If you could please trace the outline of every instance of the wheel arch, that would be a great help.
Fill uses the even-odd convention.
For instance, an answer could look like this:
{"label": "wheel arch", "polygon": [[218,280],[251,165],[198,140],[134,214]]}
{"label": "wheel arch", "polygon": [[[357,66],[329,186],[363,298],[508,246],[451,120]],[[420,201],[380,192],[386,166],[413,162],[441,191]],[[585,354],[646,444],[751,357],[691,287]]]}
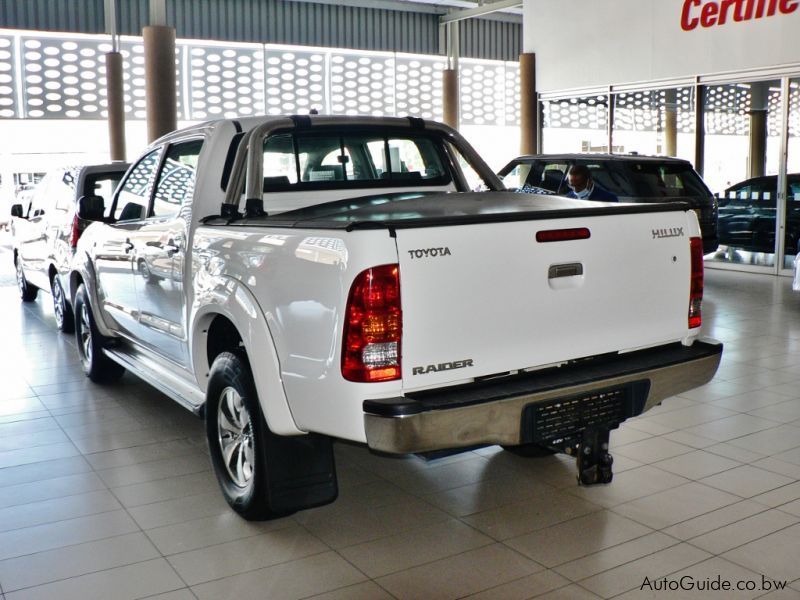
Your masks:
{"label": "wheel arch", "polygon": [[271,431],[279,435],[295,435],[307,433],[298,428],[293,418],[282,380],[280,364],[266,319],[251,292],[237,281],[230,279],[228,285],[217,285],[213,293],[204,296],[199,309],[194,314],[190,331],[191,362],[198,386],[206,392],[211,366],[215,357],[226,351],[242,353],[246,356],[250,365],[263,414]]}

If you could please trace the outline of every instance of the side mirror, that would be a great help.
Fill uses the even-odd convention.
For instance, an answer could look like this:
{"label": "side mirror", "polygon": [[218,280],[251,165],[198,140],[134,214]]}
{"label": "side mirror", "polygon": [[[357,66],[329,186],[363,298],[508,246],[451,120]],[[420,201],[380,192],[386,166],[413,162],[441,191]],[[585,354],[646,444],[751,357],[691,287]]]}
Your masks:
{"label": "side mirror", "polygon": [[23,208],[22,204],[14,204],[11,208],[11,217],[22,218],[23,218]]}
{"label": "side mirror", "polygon": [[103,218],[105,208],[103,197],[94,195],[87,195],[79,198],[77,205],[77,214],[80,219],[93,221],[102,220]]}

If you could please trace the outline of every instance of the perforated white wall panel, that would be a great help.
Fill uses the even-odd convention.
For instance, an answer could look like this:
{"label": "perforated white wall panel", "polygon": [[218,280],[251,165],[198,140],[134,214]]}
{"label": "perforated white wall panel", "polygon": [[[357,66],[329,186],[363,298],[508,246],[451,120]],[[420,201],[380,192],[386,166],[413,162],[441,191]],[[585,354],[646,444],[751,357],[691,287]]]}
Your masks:
{"label": "perforated white wall panel", "polygon": [[442,59],[430,58],[412,58],[398,57],[395,62],[396,75],[395,82],[396,114],[400,116],[414,116],[426,119],[443,120],[443,86],[441,73],[446,65],[446,61]]}
{"label": "perforated white wall panel", "polygon": [[504,116],[505,100],[505,73],[503,65],[490,64],[465,60],[460,61],[461,124],[466,125],[502,125],[506,122]]}
{"label": "perforated white wall panel", "polygon": [[17,82],[14,76],[15,53],[14,42],[14,38],[10,36],[0,36],[0,118],[18,118],[17,93]]}
{"label": "perforated white wall panel", "polygon": [[327,96],[326,53],[276,49],[268,47],[265,53],[266,84],[265,88],[266,102],[266,113],[272,115],[301,113],[306,114],[313,108],[321,112],[328,112],[329,101]]}
{"label": "perforated white wall panel", "polygon": [[368,54],[332,53],[330,57],[330,87],[331,101],[330,112],[334,114],[358,115],[356,114],[395,115],[394,56]]}
{"label": "perforated white wall panel", "polygon": [[263,45],[233,46],[187,44],[181,43],[180,48],[188,64],[189,93],[187,110],[191,120],[201,120],[224,117],[246,116],[264,113],[264,64]]}

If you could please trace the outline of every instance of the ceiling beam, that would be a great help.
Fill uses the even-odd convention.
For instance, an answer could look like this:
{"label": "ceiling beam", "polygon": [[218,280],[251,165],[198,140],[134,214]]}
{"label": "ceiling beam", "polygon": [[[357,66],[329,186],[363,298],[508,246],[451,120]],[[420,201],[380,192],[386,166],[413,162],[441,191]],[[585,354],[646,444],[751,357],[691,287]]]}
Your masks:
{"label": "ceiling beam", "polygon": [[445,24],[482,16],[502,10],[522,6],[522,1],[518,0],[497,0],[499,1],[489,3],[473,8],[452,12],[440,17],[440,23]]}

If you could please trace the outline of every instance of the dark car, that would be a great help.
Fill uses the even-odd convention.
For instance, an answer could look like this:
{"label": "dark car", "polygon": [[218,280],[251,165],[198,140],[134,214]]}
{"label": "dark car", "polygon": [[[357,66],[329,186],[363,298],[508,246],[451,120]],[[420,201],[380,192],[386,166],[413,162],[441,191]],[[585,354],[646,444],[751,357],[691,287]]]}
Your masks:
{"label": "dark car", "polygon": [[681,201],[691,206],[697,214],[702,232],[704,254],[714,252],[718,246],[717,222],[718,218],[716,199],[689,162],[675,158],[631,155],[589,154],[544,154],[518,157],[501,169],[498,174],[507,188],[525,192],[563,194],[569,193],[567,174],[573,164],[585,165],[590,171],[595,183],[616,195],[620,202],[664,202]]}
{"label": "dark car", "polygon": [[[750,252],[774,253],[777,206],[777,174],[753,178],[740,182],[726,189],[719,199],[719,242],[723,245]],[[786,179],[788,188],[785,239],[785,247],[787,254],[795,254],[799,248],[798,243],[800,239],[800,174],[789,174]]]}

